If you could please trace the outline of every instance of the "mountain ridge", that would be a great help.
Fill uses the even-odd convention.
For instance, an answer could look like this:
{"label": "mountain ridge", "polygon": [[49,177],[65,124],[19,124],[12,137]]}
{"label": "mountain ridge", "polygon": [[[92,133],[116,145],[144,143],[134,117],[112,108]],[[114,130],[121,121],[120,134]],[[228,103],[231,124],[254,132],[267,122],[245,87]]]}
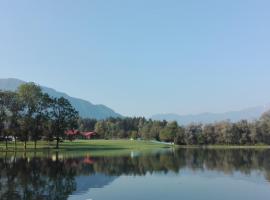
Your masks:
{"label": "mountain ridge", "polygon": [[[79,113],[82,118],[86,118],[105,119],[111,117],[122,117],[121,115],[117,113],[112,109],[104,105],[100,104],[94,104],[86,100],[81,99],[76,97],[72,97],[67,94],[66,93],[55,90],[55,89],[40,85],[40,88],[41,86],[43,92],[48,93],[50,96],[60,98],[58,97],[63,97],[69,100],[70,102]],[[19,79],[13,78],[5,78],[0,79],[0,90],[5,90],[14,91],[22,84],[23,84],[28,82]]]}
{"label": "mountain ridge", "polygon": [[244,119],[251,121],[249,120],[254,120],[258,119],[261,115],[269,109],[270,109],[270,105],[265,105],[267,106],[260,106],[252,107],[235,111],[230,111],[222,113],[216,113],[206,112],[197,114],[181,115],[173,113],[157,114],[150,117],[151,119],[156,120],[158,120],[177,121],[179,124],[186,125],[193,123],[201,123],[205,124],[208,123],[212,123],[220,121],[230,120],[231,122],[235,122]]}

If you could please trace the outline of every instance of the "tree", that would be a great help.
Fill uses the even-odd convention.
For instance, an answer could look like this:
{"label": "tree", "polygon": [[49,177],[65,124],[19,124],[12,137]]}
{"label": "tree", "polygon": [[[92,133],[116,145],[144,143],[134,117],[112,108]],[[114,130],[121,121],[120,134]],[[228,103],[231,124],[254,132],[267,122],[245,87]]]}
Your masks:
{"label": "tree", "polygon": [[160,135],[160,140],[167,142],[173,142],[175,140],[176,134],[178,131],[178,126],[177,122],[173,121],[175,122],[168,123],[166,127],[165,128],[161,130]]}
{"label": "tree", "polygon": [[191,145],[193,145],[198,144],[198,135],[202,134],[202,126],[201,124],[195,125],[197,124],[192,124],[187,127],[186,126],[185,135],[186,144]]}
{"label": "tree", "polygon": [[19,112],[20,112],[22,108],[20,103],[18,100],[17,94],[14,92],[9,91],[5,91],[0,93],[0,131],[2,136],[4,136],[6,143],[6,149],[7,147],[7,143],[10,136],[14,136],[15,140],[15,149],[16,147],[16,139],[18,135],[20,127],[19,124],[20,115]]}
{"label": "tree", "polygon": [[232,128],[233,128],[231,123],[227,121],[221,121],[223,122],[216,123],[215,126],[215,132],[217,135],[217,144],[231,144],[233,143],[233,139],[234,135]]}
{"label": "tree", "polygon": [[95,125],[97,122],[97,120],[96,119],[92,119],[86,118],[84,119],[80,118],[78,124],[79,122],[79,130],[82,131],[93,131],[95,129]]}
{"label": "tree", "polygon": [[[42,100],[43,95],[40,87],[33,83],[25,83],[27,84],[22,84],[18,89],[18,96],[23,105],[22,118],[22,128],[23,126],[22,135],[22,139],[24,142],[24,147],[26,150],[26,143],[29,139],[29,136],[33,133],[37,134],[39,133],[35,133],[36,127],[35,119],[38,115],[38,114]],[[34,138],[34,139],[37,138],[36,134]]]}
{"label": "tree", "polygon": [[270,111],[266,112],[261,116],[260,122],[260,125],[262,133],[264,143],[269,144],[270,144]]}
{"label": "tree", "polygon": [[8,114],[7,118],[9,122],[8,124],[9,124],[8,128],[9,130],[9,134],[13,136],[14,137],[15,147],[16,150],[17,146],[17,139],[19,136],[21,129],[20,125],[21,115],[21,111],[23,110],[23,106],[21,102],[18,97],[18,94],[15,92],[6,92],[8,101],[7,100],[6,107],[7,109],[9,114]]}
{"label": "tree", "polygon": [[241,120],[240,122],[236,123],[236,125],[238,133],[235,135],[239,137],[233,138],[235,139],[234,143],[238,143],[242,145],[249,144],[251,143],[250,133],[250,129],[249,124],[247,120]]}
{"label": "tree", "polygon": [[7,118],[7,92],[4,92],[0,91],[0,131],[1,137],[2,135],[5,139],[6,143],[6,150],[7,148],[7,137],[5,127],[6,129],[7,120],[8,116]]}
{"label": "tree", "polygon": [[259,121],[255,121],[249,124],[250,134],[251,143],[254,145],[259,143],[263,143],[263,136],[262,131],[260,126],[260,122]]}
{"label": "tree", "polygon": [[158,121],[154,121],[151,127],[150,132],[150,137],[153,139],[157,140],[161,139],[159,137],[160,132],[162,129],[163,128],[164,128],[160,122]]}
{"label": "tree", "polygon": [[203,133],[202,133],[205,139],[205,144],[207,145],[212,144],[216,144],[217,140],[217,135],[215,131],[215,126],[211,124],[206,124],[203,128]]}
{"label": "tree", "polygon": [[146,122],[142,127],[140,133],[141,133],[141,137],[146,140],[148,140],[152,139],[150,132],[151,132],[152,126],[152,121],[150,122]]}
{"label": "tree", "polygon": [[63,97],[62,97],[58,99],[56,98],[54,99],[50,108],[50,117],[53,134],[56,139],[56,147],[58,150],[59,146],[60,138],[65,136],[65,131],[69,129],[73,129],[77,128],[77,123],[79,118],[78,113],[72,106],[68,100]]}
{"label": "tree", "polygon": [[185,129],[183,127],[179,126],[177,130],[176,135],[174,141],[174,143],[180,145],[184,145],[185,143]]}
{"label": "tree", "polygon": [[41,136],[45,135],[45,133],[47,129],[47,123],[49,119],[49,113],[52,100],[47,93],[43,94],[42,95],[37,103],[38,103],[36,111],[36,114],[33,121],[34,122],[33,131],[34,132],[31,132],[32,139],[34,140],[34,146],[36,150],[36,148],[38,139],[39,141],[41,137]]}
{"label": "tree", "polygon": [[107,131],[106,125],[104,121],[98,121],[95,125],[95,132],[98,133],[101,138],[105,138],[105,135]]}

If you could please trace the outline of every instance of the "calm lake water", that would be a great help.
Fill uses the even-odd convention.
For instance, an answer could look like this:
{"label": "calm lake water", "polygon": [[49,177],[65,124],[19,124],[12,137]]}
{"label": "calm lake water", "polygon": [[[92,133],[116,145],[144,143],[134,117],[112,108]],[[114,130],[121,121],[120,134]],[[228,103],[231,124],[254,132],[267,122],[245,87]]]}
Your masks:
{"label": "calm lake water", "polygon": [[90,152],[77,154],[64,155],[60,154],[35,157],[4,155],[0,156],[0,199],[3,200],[57,200],[160,200],[177,200],[181,199],[192,200],[269,200],[270,196],[270,150],[234,149],[229,149],[225,150],[219,149],[179,149],[177,150],[157,150],[153,152],[129,152],[121,154],[110,152],[110,155],[96,156]]}

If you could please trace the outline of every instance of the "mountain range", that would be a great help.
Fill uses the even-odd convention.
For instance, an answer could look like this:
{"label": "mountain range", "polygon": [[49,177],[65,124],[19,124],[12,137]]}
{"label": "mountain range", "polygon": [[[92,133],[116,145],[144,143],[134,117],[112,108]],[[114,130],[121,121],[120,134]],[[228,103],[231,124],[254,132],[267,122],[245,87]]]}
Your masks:
{"label": "mountain range", "polygon": [[[222,113],[204,113],[192,115],[165,114],[160,114],[154,115],[150,118],[154,120],[159,120],[176,121],[182,125],[186,125],[192,123],[211,123],[219,121],[229,120],[233,122],[238,121],[242,119],[252,120],[257,119],[266,111],[270,109],[270,104],[269,105],[253,107],[240,110]],[[111,117],[123,117],[110,108],[104,105],[95,105],[88,101],[70,96],[62,92],[57,91],[54,89],[43,86],[41,86],[42,90],[50,95],[50,96],[60,98],[58,97],[63,97],[69,100],[74,107],[79,113],[82,118],[92,118],[100,120],[101,119],[105,119]],[[0,90],[7,90],[14,91],[22,84],[27,82],[21,80],[12,78],[6,79],[0,79]]]}
{"label": "mountain range", "polygon": [[[83,118],[84,118],[105,119],[111,117],[121,117],[121,115],[115,112],[115,111],[108,107],[104,105],[95,105],[88,101],[70,96],[62,92],[57,91],[54,89],[43,86],[41,86],[43,92],[48,93],[50,96],[60,98],[58,97],[63,97],[69,100],[70,102],[73,106],[79,113],[79,115]],[[16,91],[15,90],[22,84],[27,82],[21,80],[12,78],[7,78],[9,79],[0,79],[0,90]]]}
{"label": "mountain range", "polygon": [[257,119],[265,112],[270,109],[270,105],[265,105],[267,106],[260,106],[249,108],[243,109],[238,111],[234,111],[222,113],[204,113],[193,115],[188,115],[168,114],[160,114],[154,115],[150,118],[154,120],[159,120],[176,121],[180,124],[183,125],[187,125],[193,123],[202,123],[202,124],[218,122],[219,121],[230,120],[231,122],[235,122],[239,121],[243,119],[249,120],[249,121]]}

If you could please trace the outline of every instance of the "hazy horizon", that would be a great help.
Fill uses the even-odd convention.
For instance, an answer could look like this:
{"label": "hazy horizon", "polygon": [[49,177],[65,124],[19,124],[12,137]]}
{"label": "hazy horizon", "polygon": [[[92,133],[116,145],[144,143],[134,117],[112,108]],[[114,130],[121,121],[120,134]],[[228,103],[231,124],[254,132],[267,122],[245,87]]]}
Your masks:
{"label": "hazy horizon", "polygon": [[96,104],[103,104],[126,116],[149,116],[162,113],[195,114],[207,112],[216,113],[239,110],[270,103],[269,85],[270,81],[270,43],[269,10],[270,2],[265,0],[256,1],[246,1],[242,0],[221,2],[209,0],[203,2],[197,1],[176,1],[150,0],[146,2],[141,0],[135,1],[116,0],[112,2],[108,1],[49,1],[43,2],[29,1],[25,2],[17,1],[0,1],[0,78],[16,78],[26,81],[32,81],[68,94],[68,95],[84,99]]}

